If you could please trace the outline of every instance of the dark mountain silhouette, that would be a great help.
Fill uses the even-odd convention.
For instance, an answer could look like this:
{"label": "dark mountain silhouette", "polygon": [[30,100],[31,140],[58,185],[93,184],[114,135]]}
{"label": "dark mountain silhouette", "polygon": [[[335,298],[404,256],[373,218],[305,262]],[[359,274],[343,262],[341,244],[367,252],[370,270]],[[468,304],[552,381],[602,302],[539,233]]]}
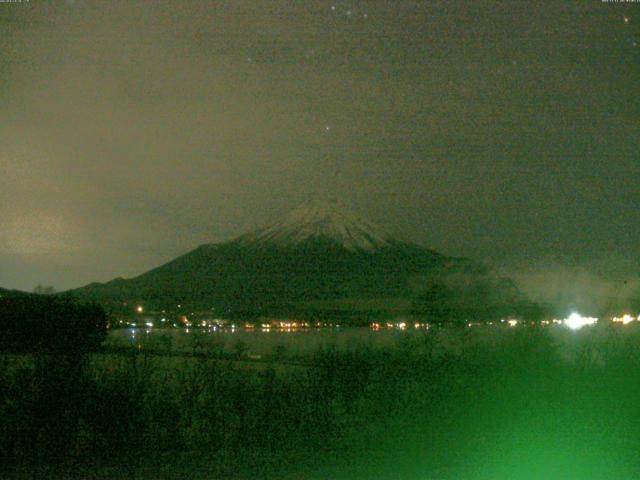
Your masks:
{"label": "dark mountain silhouette", "polygon": [[25,292],[18,290],[12,290],[1,288],[0,289],[0,298],[14,297],[17,296],[23,296],[30,295],[26,292]]}
{"label": "dark mountain silhouette", "polygon": [[442,296],[430,297],[429,288],[434,285],[446,285],[446,297],[459,304],[476,293],[482,297],[485,309],[496,302],[505,305],[501,312],[510,310],[506,304],[520,305],[512,313],[528,302],[511,281],[500,279],[485,266],[467,259],[447,257],[424,247],[396,239],[384,230],[335,203],[322,205],[304,206],[294,211],[277,224],[243,235],[229,242],[203,245],[172,261],[132,279],[118,278],[104,284],[94,283],[73,291],[75,295],[102,303],[114,311],[128,311],[141,302],[148,309],[163,309],[174,311],[179,304],[184,310],[212,310],[224,316],[297,315],[312,317],[345,314],[371,316],[395,313],[434,314],[429,305],[430,298],[442,304],[446,299]]}

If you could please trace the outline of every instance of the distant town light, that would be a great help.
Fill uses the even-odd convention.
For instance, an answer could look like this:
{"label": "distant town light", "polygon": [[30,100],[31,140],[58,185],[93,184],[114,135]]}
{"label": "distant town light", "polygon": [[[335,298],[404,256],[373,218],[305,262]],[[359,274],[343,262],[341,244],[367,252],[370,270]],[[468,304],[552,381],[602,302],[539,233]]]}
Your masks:
{"label": "distant town light", "polygon": [[518,325],[518,320],[512,319],[511,319],[507,321],[510,327],[514,327]]}
{"label": "distant town light", "polygon": [[616,323],[621,323],[625,325],[635,320],[632,316],[628,314],[625,314],[621,317],[614,317],[613,316],[612,321]]}
{"label": "distant town light", "polygon": [[136,311],[139,313],[142,313],[144,311],[143,306],[140,305],[136,307]]}

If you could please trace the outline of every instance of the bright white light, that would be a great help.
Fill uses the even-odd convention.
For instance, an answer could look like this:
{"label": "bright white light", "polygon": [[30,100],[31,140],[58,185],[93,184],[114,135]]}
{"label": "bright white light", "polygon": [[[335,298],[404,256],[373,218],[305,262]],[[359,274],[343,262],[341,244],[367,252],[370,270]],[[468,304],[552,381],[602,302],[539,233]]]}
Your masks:
{"label": "bright white light", "polygon": [[514,327],[518,325],[518,320],[512,319],[508,320],[509,327]]}
{"label": "bright white light", "polygon": [[142,306],[138,306],[137,305],[136,310],[138,313],[142,313],[143,312],[143,308]]}
{"label": "bright white light", "polygon": [[144,324],[148,327],[153,327],[153,323],[151,322],[146,322],[146,324]]}
{"label": "bright white light", "polygon": [[579,314],[574,312],[568,318],[563,321],[565,325],[573,330],[576,330],[589,325],[593,325],[597,323],[598,319],[593,317],[583,317]]}

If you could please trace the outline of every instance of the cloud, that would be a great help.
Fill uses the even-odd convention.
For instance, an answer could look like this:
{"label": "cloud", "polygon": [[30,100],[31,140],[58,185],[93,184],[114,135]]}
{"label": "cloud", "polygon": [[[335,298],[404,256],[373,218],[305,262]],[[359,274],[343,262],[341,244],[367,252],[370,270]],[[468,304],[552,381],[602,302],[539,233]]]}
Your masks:
{"label": "cloud", "polygon": [[636,272],[626,272],[617,264],[620,259],[609,257],[609,260],[601,260],[590,265],[573,265],[547,260],[539,264],[508,270],[518,284],[532,299],[549,305],[556,309],[558,315],[565,315],[575,310],[586,315],[620,315],[631,309],[636,314],[640,313],[640,275]]}

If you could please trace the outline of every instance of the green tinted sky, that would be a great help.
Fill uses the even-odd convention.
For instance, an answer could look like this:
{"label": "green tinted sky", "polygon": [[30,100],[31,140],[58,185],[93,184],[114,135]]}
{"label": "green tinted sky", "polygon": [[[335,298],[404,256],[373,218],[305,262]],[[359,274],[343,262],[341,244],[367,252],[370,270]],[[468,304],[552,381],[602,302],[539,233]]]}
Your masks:
{"label": "green tinted sky", "polygon": [[626,273],[640,267],[639,131],[640,127],[640,4],[616,4],[597,1],[389,1],[171,1],[33,1],[0,4],[0,286],[31,289],[38,281],[64,287],[140,273],[204,242],[227,240],[255,225],[271,221],[299,202],[330,196],[344,199],[357,211],[407,238],[446,253],[528,267],[555,261],[586,268],[611,262]]}

